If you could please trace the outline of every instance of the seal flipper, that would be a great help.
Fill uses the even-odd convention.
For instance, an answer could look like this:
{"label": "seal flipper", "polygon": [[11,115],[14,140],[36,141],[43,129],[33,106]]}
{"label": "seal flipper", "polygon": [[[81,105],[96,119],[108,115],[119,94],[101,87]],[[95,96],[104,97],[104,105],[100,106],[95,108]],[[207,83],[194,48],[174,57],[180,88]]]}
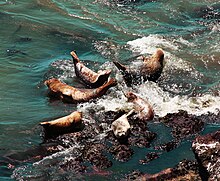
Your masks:
{"label": "seal flipper", "polygon": [[75,64],[80,62],[80,61],[77,55],[74,51],[70,51],[72,52],[70,53],[73,59],[74,63]]}
{"label": "seal flipper", "polygon": [[123,71],[123,72],[127,70],[127,67],[120,63],[116,61],[113,61],[113,62],[117,68],[121,71]]}

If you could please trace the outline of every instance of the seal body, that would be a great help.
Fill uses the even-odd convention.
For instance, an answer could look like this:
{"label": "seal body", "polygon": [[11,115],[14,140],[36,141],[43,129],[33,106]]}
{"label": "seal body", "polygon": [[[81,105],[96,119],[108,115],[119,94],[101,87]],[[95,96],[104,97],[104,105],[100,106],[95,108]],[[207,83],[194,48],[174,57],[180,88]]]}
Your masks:
{"label": "seal body", "polygon": [[132,92],[128,92],[124,95],[128,98],[128,101],[133,103],[134,105],[134,109],[137,114],[137,115],[140,120],[147,121],[152,120],[154,117],[154,112],[152,107],[148,101],[136,95],[136,94]]}
{"label": "seal body", "polygon": [[74,51],[73,51],[70,53],[73,59],[76,76],[87,86],[91,88],[95,88],[99,87],[108,81],[108,79],[111,73],[111,70],[99,70],[97,73],[88,68],[80,61],[78,57]]}
{"label": "seal body", "polygon": [[127,118],[129,116],[135,111],[133,110],[132,110],[127,114],[125,114],[120,117],[113,122],[111,126],[111,128],[114,134],[117,138],[123,138],[128,136],[128,132],[131,126],[130,125]]}
{"label": "seal body", "polygon": [[109,88],[114,86],[117,85],[117,81],[113,78],[112,78],[107,82],[103,85],[97,88],[93,89],[78,89],[69,85],[66,84],[57,79],[53,78],[52,79],[46,80],[45,83],[48,87],[52,95],[58,96],[60,98],[64,101],[72,103],[86,102],[92,99],[97,98],[105,94]]}
{"label": "seal body", "polygon": [[159,48],[156,51],[151,57],[143,57],[143,62],[138,67],[134,68],[128,67],[116,61],[113,62],[115,65],[119,70],[123,76],[124,80],[128,87],[129,86],[140,84],[144,81],[148,81],[147,80],[155,82],[161,75],[163,68],[164,54],[163,50]]}
{"label": "seal body", "polygon": [[46,137],[55,136],[61,134],[70,132],[78,130],[82,125],[82,113],[77,111],[75,111],[69,115],[51,121],[41,122],[40,125],[43,126],[45,133]]}

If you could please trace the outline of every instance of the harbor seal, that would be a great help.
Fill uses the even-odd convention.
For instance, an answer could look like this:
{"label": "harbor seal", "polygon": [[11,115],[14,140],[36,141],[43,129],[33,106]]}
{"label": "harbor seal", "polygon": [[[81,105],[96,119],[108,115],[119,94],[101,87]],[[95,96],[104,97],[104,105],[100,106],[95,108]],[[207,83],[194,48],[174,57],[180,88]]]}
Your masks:
{"label": "harbor seal", "polygon": [[47,85],[50,91],[51,95],[56,96],[57,96],[63,100],[64,101],[68,101],[66,102],[73,103],[86,102],[92,99],[94,99],[100,97],[106,93],[108,89],[112,87],[117,85],[117,83],[116,79],[112,78],[107,82],[103,85],[97,88],[93,89],[79,89],[66,84],[55,78],[50,79],[45,81],[45,85]]}
{"label": "harbor seal", "polygon": [[41,122],[40,125],[44,127],[46,137],[51,136],[53,136],[61,134],[70,132],[76,130],[80,129],[81,126],[82,128],[82,113],[77,111],[75,111],[69,115],[50,121]]}
{"label": "harbor seal", "polygon": [[127,97],[128,101],[128,102],[132,102],[134,105],[134,109],[136,112],[139,119],[144,121],[148,121],[153,119],[154,117],[154,112],[152,107],[147,100],[140,97],[135,94],[136,93],[130,92],[128,92],[124,95]]}
{"label": "harbor seal", "polygon": [[128,121],[127,117],[128,117],[134,113],[134,110],[131,110],[129,113],[125,114],[124,114],[113,122],[111,125],[111,129],[113,130],[114,135],[118,138],[123,138],[128,136],[128,132],[131,127]]}
{"label": "harbor seal", "polygon": [[135,68],[131,68],[126,66],[122,64],[117,61],[112,61],[119,70],[123,77],[125,81],[126,85],[130,87],[130,86],[140,84],[144,81],[148,81],[147,80],[156,82],[156,81],[160,76],[162,72],[163,68],[164,54],[163,50],[160,48],[158,48],[154,54],[150,57],[143,57],[143,61],[141,65]]}
{"label": "harbor seal", "polygon": [[83,83],[87,86],[91,88],[96,88],[102,85],[107,82],[109,77],[111,73],[111,70],[99,70],[97,73],[86,67],[79,59],[77,55],[73,50],[71,53],[70,53],[73,59],[75,71],[76,76],[81,79]]}

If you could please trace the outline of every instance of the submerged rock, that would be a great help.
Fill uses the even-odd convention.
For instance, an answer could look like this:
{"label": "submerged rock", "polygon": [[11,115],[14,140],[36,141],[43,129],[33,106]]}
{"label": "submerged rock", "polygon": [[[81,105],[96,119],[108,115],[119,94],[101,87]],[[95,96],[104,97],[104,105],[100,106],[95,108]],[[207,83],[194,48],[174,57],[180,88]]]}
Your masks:
{"label": "submerged rock", "polygon": [[192,147],[195,154],[197,160],[200,165],[200,171],[202,176],[207,180],[220,180],[220,130],[206,135],[196,137],[192,144]]}
{"label": "submerged rock", "polygon": [[161,150],[169,152],[170,151],[176,148],[177,148],[178,144],[179,146],[180,141],[178,140],[172,140],[172,141],[162,144],[155,146],[156,151],[157,150]]}
{"label": "submerged rock", "polygon": [[139,160],[139,163],[142,164],[146,164],[153,160],[157,159],[158,157],[159,159],[159,154],[155,152],[152,152],[148,153],[145,157],[145,159]]}

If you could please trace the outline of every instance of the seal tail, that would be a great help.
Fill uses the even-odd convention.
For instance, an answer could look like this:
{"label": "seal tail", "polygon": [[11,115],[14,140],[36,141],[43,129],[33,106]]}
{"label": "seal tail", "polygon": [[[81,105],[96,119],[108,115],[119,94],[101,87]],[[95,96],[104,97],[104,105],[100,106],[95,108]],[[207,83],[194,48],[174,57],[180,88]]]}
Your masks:
{"label": "seal tail", "polygon": [[79,63],[80,61],[75,51],[71,51],[70,53],[73,59],[74,63]]}
{"label": "seal tail", "polygon": [[126,71],[127,68],[125,68],[127,67],[122,64],[116,61],[113,61],[113,62],[117,68],[121,71]]}
{"label": "seal tail", "polygon": [[117,85],[117,83],[116,79],[112,78],[107,82],[107,83],[103,85],[103,86],[107,87],[112,86],[110,87],[115,86]]}

